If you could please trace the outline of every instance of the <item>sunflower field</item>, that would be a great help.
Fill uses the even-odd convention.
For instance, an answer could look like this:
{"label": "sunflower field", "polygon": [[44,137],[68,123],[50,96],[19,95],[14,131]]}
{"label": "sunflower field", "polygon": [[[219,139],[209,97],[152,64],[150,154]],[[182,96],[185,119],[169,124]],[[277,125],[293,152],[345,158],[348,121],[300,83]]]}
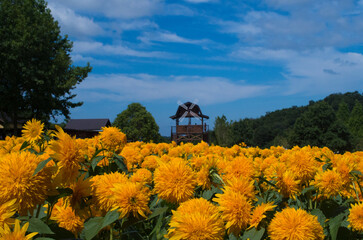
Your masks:
{"label": "sunflower field", "polygon": [[8,137],[0,142],[0,239],[142,239],[197,240],[201,239],[300,240],[329,239],[363,239],[363,233],[363,152],[336,154],[329,149],[306,146],[289,149],[274,147],[267,149],[246,146],[242,143],[229,148],[210,145],[204,142],[195,145],[191,144],[127,142],[125,134],[115,127],[107,127],[94,138],[78,139],[70,136],[59,127],[54,131],[45,131],[42,123],[34,119],[24,125],[21,137]]}

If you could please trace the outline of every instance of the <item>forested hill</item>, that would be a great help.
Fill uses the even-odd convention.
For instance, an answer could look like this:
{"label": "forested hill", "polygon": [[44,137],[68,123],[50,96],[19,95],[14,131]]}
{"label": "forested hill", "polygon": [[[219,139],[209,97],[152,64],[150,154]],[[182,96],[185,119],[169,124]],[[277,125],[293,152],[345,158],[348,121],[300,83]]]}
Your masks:
{"label": "forested hill", "polygon": [[343,94],[332,94],[322,100],[315,102],[310,100],[309,105],[300,107],[294,106],[290,108],[269,112],[265,115],[256,119],[245,118],[238,121],[228,121],[225,116],[217,117],[215,121],[215,127],[212,133],[212,142],[219,145],[225,146],[229,146],[243,142],[250,146],[258,146],[262,148],[278,145],[286,147],[312,145],[321,147],[326,146],[338,152],[357,150],[363,150],[363,94],[356,91]]}

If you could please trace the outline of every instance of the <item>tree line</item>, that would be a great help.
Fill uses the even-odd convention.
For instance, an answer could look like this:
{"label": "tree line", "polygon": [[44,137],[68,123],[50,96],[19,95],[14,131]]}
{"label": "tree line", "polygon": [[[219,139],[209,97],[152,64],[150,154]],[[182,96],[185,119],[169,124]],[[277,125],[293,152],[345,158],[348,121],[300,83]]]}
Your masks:
{"label": "tree line", "polygon": [[225,116],[218,116],[215,120],[214,128],[211,134],[211,142],[218,145],[225,146],[230,146],[244,142],[250,146],[258,146],[262,148],[279,145],[288,148],[292,147],[296,145],[303,146],[309,145],[323,147],[325,146],[337,152],[352,151],[363,150],[363,94],[356,91],[344,93],[332,94],[320,101],[310,101],[308,105],[299,107],[295,106],[288,108],[267,113],[267,114],[257,119],[247,118],[241,119],[237,121],[228,121]]}

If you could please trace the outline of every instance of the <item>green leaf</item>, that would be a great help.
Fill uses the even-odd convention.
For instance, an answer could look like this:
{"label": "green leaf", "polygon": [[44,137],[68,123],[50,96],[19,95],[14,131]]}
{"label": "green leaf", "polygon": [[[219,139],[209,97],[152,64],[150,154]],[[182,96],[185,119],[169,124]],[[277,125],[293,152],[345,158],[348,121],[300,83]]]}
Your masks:
{"label": "green leaf", "polygon": [[37,218],[32,218],[29,220],[29,224],[28,231],[31,232],[38,232],[40,234],[54,234],[54,233],[49,227],[49,226],[39,219]]}
{"label": "green leaf", "polygon": [[54,240],[56,239],[45,237],[38,237],[40,238],[36,238],[36,240]]}
{"label": "green leaf", "polygon": [[325,222],[326,218],[323,212],[319,209],[313,209],[311,212],[311,214],[318,217],[319,224],[320,223],[323,227],[325,224]]}
{"label": "green leaf", "polygon": [[322,171],[326,171],[330,169],[331,169],[332,163],[328,162],[329,163],[324,164],[322,168],[324,170]]}
{"label": "green leaf", "polygon": [[336,240],[337,238],[338,232],[340,227],[341,227],[343,220],[344,219],[346,214],[344,213],[342,213],[329,220],[329,226],[331,238],[332,240]]}
{"label": "green leaf", "polygon": [[20,150],[18,151],[21,151],[30,145],[31,144],[26,141],[25,140],[21,146]]}
{"label": "green leaf", "polygon": [[148,218],[149,219],[153,218],[160,215],[161,214],[167,211],[168,209],[168,207],[159,207],[161,208],[156,208],[153,212]]}
{"label": "green leaf", "polygon": [[48,202],[51,204],[55,204],[58,200],[59,199],[64,197],[69,196],[73,194],[73,190],[69,188],[59,188],[55,189],[59,192],[59,194],[54,196],[48,196],[46,200]]}
{"label": "green leaf", "polygon": [[354,174],[359,176],[363,176],[362,172],[361,172],[357,170],[354,170],[350,172],[350,174]]}
{"label": "green leaf", "polygon": [[99,162],[105,158],[105,156],[97,156],[92,159],[91,167],[92,165],[92,169],[94,172],[95,168]]}
{"label": "green leaf", "polygon": [[325,162],[319,158],[315,157],[315,160],[319,162]]}
{"label": "green leaf", "polygon": [[105,217],[97,217],[91,218],[84,224],[84,228],[82,232],[82,236],[84,236],[86,240],[89,240],[93,238],[105,227],[111,224],[117,220],[121,214],[116,210],[107,213]]}
{"label": "green leaf", "polygon": [[37,174],[39,172],[45,167],[48,162],[52,160],[52,158],[49,158],[39,163],[36,168],[33,174],[33,176]]}
{"label": "green leaf", "polygon": [[260,240],[263,236],[265,232],[265,228],[260,228],[262,229],[258,230],[254,227],[250,229],[246,231],[245,231],[242,237],[243,240],[248,240],[246,239],[255,240]]}
{"label": "green leaf", "polygon": [[229,240],[238,240],[238,238],[232,233],[230,233],[228,237]]}
{"label": "green leaf", "polygon": [[113,223],[114,222],[119,219],[120,215],[120,213],[116,210],[112,211],[109,211],[103,219],[102,226],[100,230],[105,227]]}
{"label": "green leaf", "polygon": [[84,223],[84,228],[82,232],[84,235],[86,240],[90,240],[96,236],[101,229],[102,224],[103,222],[103,218],[101,217],[95,217],[88,220],[88,221]]}
{"label": "green leaf", "polygon": [[212,190],[207,190],[203,192],[202,197],[203,198],[207,200],[210,200],[214,194],[214,191]]}
{"label": "green leaf", "polygon": [[316,187],[314,186],[310,186],[306,188],[305,188],[301,191],[301,195],[303,195],[309,192],[316,190]]}
{"label": "green leaf", "polygon": [[127,174],[128,172],[126,164],[124,162],[124,158],[122,156],[115,154],[114,153],[114,158],[115,162],[119,168],[121,170]]}

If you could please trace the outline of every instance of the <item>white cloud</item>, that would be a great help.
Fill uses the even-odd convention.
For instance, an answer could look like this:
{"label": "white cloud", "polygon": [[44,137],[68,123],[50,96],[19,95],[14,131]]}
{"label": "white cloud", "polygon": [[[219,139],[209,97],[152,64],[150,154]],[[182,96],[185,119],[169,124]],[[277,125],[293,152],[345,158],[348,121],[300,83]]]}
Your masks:
{"label": "white cloud", "polygon": [[115,67],[119,65],[114,62],[104,60],[96,59],[92,57],[87,56],[83,56],[79,54],[72,54],[71,57],[72,57],[72,61],[78,65],[79,64],[87,64],[88,62],[91,63],[92,66],[100,66]]}
{"label": "white cloud", "polygon": [[77,94],[82,100],[93,101],[107,100],[116,101],[143,101],[164,100],[169,99],[173,100],[184,99],[197,99],[204,104],[225,103],[245,98],[258,96],[264,94],[269,88],[269,86],[263,85],[251,85],[247,84],[242,81],[236,82],[231,81],[225,78],[217,77],[183,76],[158,76],[146,74],[112,74],[100,75],[92,74],[83,82],[77,87]]}
{"label": "white cloud", "polygon": [[164,42],[181,43],[199,45],[204,45],[210,43],[211,41],[207,39],[190,39],[179,36],[177,34],[166,31],[156,31],[152,32],[146,32],[138,38],[138,39],[144,43],[148,44],[152,42]]}
{"label": "white cloud", "polygon": [[134,18],[146,17],[151,16],[158,12],[163,6],[163,1],[159,0],[109,0],[105,1],[93,0],[76,0],[78,1],[70,0],[64,0],[60,1],[56,0],[49,0],[50,3],[56,2],[60,2],[62,4],[79,12],[95,14],[102,15],[111,18],[131,19]]}
{"label": "white cloud", "polygon": [[262,11],[255,10],[255,9],[240,13],[239,18],[227,21],[222,19],[212,22],[217,24],[222,32],[235,34],[239,39],[241,44],[251,46],[257,46],[276,49],[277,48],[304,49],[308,49],[326,47],[345,47],[354,44],[361,44],[363,37],[363,20],[362,7],[357,3],[352,0],[342,1],[333,1],[324,0],[320,1],[304,0],[295,1],[281,0],[266,0],[265,2],[269,7]]}
{"label": "white cloud", "polygon": [[203,3],[216,2],[216,0],[184,0],[187,2],[196,4]]}
{"label": "white cloud", "polygon": [[274,50],[258,47],[243,47],[233,52],[232,57],[250,61],[262,61],[267,63],[280,64],[284,69],[282,73],[285,79],[285,83],[278,87],[286,95],[301,93],[306,94],[329,94],[335,92],[355,91],[363,88],[362,74],[363,64],[363,54],[350,52],[345,53],[337,51],[332,48],[327,48],[320,50],[313,50],[301,51],[281,49],[282,50]]}
{"label": "white cloud", "polygon": [[171,58],[173,57],[170,53],[155,51],[141,51],[135,50],[121,44],[115,45],[104,44],[100,42],[84,41],[74,41],[74,53],[83,54],[101,55],[110,56],[114,55],[115,56],[131,56],[135,57],[156,58]]}
{"label": "white cloud", "polygon": [[62,6],[58,4],[53,4],[53,3],[48,6],[51,10],[53,17],[58,20],[61,26],[61,30],[65,33],[69,34],[73,36],[81,38],[89,36],[93,36],[105,34],[103,30],[98,24],[94,22],[94,20],[87,17],[78,15],[71,9]]}
{"label": "white cloud", "polygon": [[139,18],[150,17],[154,15],[182,15],[189,16],[195,14],[192,10],[187,7],[180,4],[167,4],[162,0],[109,0],[105,1],[93,0],[61,0],[63,1],[55,0],[49,0],[49,4],[57,3],[67,7],[74,10],[79,13],[96,15],[114,19],[135,19]]}

